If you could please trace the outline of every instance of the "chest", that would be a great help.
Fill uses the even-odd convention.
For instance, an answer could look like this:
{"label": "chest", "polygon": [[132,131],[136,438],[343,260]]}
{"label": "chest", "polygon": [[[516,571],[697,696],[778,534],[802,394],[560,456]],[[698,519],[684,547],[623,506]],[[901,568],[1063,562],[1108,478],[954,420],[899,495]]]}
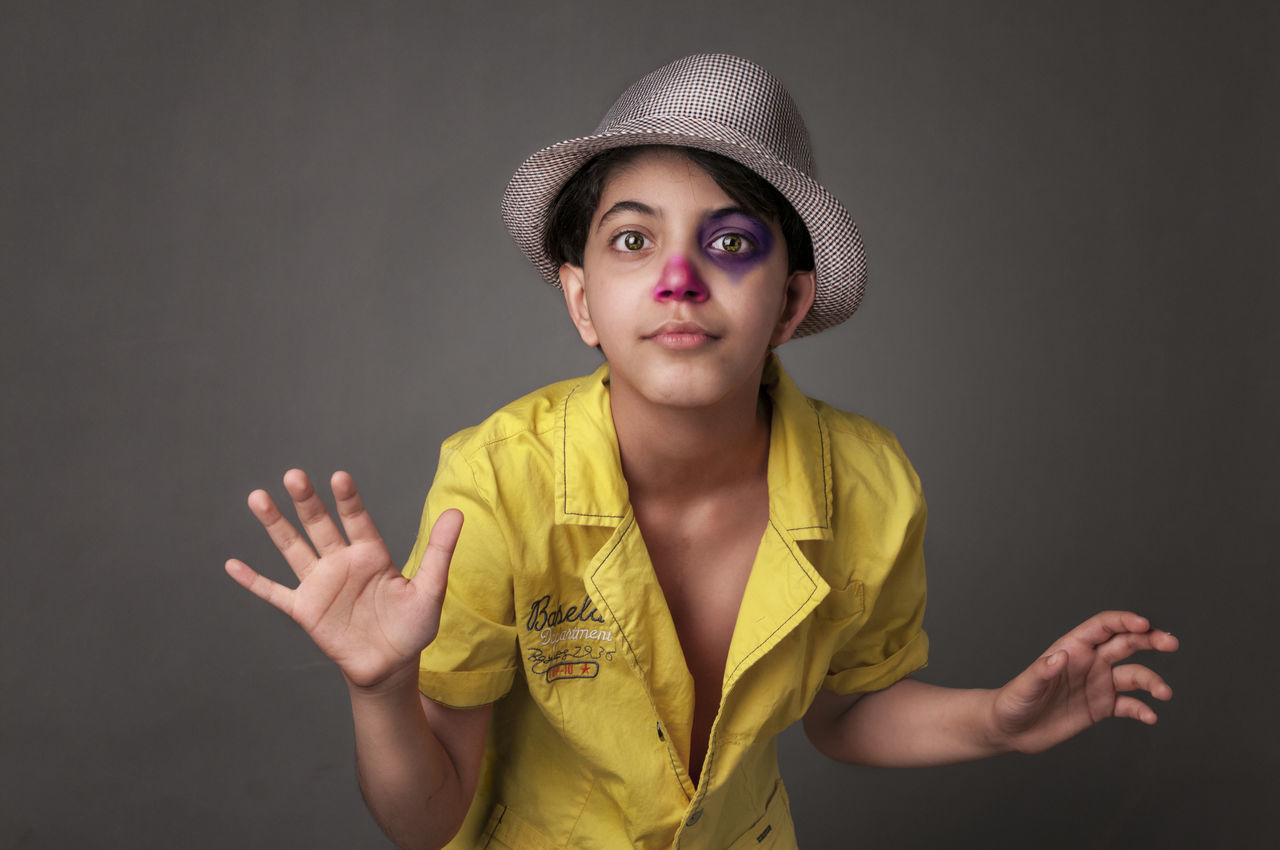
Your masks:
{"label": "chest", "polygon": [[658,582],[661,587],[699,696],[717,695],[743,596],[768,518],[767,488],[760,487],[740,498],[681,511],[669,511],[637,505],[636,516]]}

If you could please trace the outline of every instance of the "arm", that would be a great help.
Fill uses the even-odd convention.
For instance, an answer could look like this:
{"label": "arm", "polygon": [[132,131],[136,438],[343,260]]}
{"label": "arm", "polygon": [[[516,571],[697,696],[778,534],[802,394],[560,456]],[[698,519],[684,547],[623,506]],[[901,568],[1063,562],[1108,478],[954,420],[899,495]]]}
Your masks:
{"label": "arm", "polygon": [[1136,651],[1152,649],[1167,652],[1176,651],[1179,641],[1167,632],[1152,629],[1146,619],[1128,612],[1103,612],[1082,624],[1054,643],[1042,657],[999,690],[970,690],[942,688],[906,678],[881,691],[843,696],[821,690],[804,718],[805,731],[818,750],[839,761],[879,766],[926,766],[972,760],[1007,752],[1039,752],[1069,738],[1106,717],[1125,717],[1155,724],[1156,713],[1142,701],[1123,692],[1143,689],[1161,701],[1172,697],[1172,690],[1153,670],[1139,664],[1116,665]]}
{"label": "arm", "polygon": [[449,564],[463,521],[459,511],[445,511],[435,523],[421,566],[412,581],[399,574],[349,475],[335,472],[331,482],[345,539],[303,472],[294,469],[285,475],[285,484],[306,534],[306,539],[282,515],[266,492],[259,490],[249,495],[249,505],[301,583],[293,590],[260,575],[240,560],[228,560],[226,570],[238,583],[293,618],[341,669],[351,698],[360,784],[371,812],[389,837],[404,847],[440,847],[459,829],[475,790],[489,719],[489,709],[456,710],[434,705],[417,693],[417,658],[438,632]]}
{"label": "arm", "polygon": [[366,805],[385,834],[401,847],[441,847],[457,832],[470,806],[478,778],[491,711],[490,705],[472,709],[452,709],[435,703],[418,693],[415,676],[386,689],[370,692],[349,686],[355,731],[357,775]]}

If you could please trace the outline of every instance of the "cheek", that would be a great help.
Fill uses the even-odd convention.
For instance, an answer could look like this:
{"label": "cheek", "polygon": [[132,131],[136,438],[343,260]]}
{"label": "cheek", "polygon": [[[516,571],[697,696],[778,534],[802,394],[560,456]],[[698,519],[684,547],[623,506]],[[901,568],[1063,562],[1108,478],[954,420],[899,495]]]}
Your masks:
{"label": "cheek", "polygon": [[740,280],[766,263],[768,259],[768,255],[743,256],[720,252],[707,252],[708,259],[716,266],[730,275],[735,281]]}
{"label": "cheek", "polygon": [[606,281],[596,281],[585,288],[585,301],[591,324],[599,333],[606,334],[624,324],[629,317],[635,314],[634,304],[622,303],[628,288],[620,286],[617,279],[612,278]]}

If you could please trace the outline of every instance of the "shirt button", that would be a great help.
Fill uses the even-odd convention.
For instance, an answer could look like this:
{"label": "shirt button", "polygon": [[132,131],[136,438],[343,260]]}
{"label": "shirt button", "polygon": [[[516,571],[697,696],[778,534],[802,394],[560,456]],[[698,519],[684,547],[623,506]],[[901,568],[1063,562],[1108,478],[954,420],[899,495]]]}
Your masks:
{"label": "shirt button", "polygon": [[699,809],[690,814],[686,822],[686,826],[691,827],[695,825],[700,819],[703,813],[701,809]]}

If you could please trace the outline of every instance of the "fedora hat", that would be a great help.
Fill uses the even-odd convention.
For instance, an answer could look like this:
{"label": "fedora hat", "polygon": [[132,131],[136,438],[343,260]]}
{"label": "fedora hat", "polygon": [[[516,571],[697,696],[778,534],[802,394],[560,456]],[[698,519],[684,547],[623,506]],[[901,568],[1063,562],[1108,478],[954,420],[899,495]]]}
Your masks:
{"label": "fedora hat", "polygon": [[842,205],[812,177],[814,167],[807,129],[790,95],[776,78],[752,62],[727,54],[695,54],[670,63],[644,76],[621,95],[591,135],[570,139],[540,150],[519,166],[506,189],[501,206],[504,223],[519,247],[551,285],[560,286],[557,263],[546,253],[543,240],[551,206],[563,186],[591,157],[613,148],[646,145],[664,145],[705,149],[737,161],[773,185],[793,206],[809,232],[815,255],[816,301],[795,332],[796,337],[815,333],[844,321],[858,308],[867,278],[864,249],[854,221]]}

